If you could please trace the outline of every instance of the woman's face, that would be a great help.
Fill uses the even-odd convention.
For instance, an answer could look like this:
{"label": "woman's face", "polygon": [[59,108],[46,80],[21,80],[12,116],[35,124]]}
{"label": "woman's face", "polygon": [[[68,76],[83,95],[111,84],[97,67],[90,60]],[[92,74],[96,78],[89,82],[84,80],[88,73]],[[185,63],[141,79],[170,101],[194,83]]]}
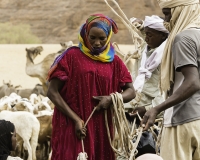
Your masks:
{"label": "woman's face", "polygon": [[96,27],[92,27],[89,32],[88,37],[87,37],[89,42],[94,49],[99,49],[105,45],[107,41],[107,37],[105,32],[101,29]]}
{"label": "woman's face", "polygon": [[11,138],[12,144],[12,150],[14,151],[16,148],[16,131],[15,128]]}

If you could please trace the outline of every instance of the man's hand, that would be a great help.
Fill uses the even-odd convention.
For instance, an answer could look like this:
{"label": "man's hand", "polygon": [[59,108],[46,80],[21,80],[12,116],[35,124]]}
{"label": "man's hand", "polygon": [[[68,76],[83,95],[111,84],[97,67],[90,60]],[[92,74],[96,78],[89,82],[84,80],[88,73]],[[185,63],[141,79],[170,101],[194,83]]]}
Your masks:
{"label": "man's hand", "polygon": [[[132,17],[131,19],[130,17],[130,22],[137,28],[141,30],[143,28],[143,20],[140,20],[142,19]],[[140,28],[141,26],[142,28]]]}
{"label": "man's hand", "polygon": [[143,20],[138,18],[133,17],[129,19],[131,20],[130,21],[132,24],[137,23],[141,25],[143,24]]}
{"label": "man's hand", "polygon": [[139,119],[138,114],[137,116],[137,111],[141,118],[142,118],[146,112],[146,111],[145,107],[141,106],[143,107],[137,107],[130,113],[126,113],[126,117],[129,121],[133,122],[131,121],[134,121],[135,118]]}
{"label": "man's hand", "polygon": [[99,102],[97,106],[96,105],[97,109],[97,110],[104,109],[105,109],[109,108],[112,104],[112,100],[111,96],[93,96],[94,99],[99,100]]}
{"label": "man's hand", "polygon": [[152,108],[148,111],[147,111],[143,117],[143,120],[141,122],[142,127],[144,127],[143,131],[144,130],[148,130],[152,125],[153,127],[156,117],[159,113],[156,108]]}
{"label": "man's hand", "polygon": [[135,24],[133,23],[137,23],[141,25],[143,24],[143,20],[142,20],[138,18],[137,18],[131,23]]}
{"label": "man's hand", "polygon": [[85,138],[86,136],[86,132],[87,130],[84,126],[84,122],[81,120],[75,123],[75,131],[76,135],[78,138],[79,139]]}

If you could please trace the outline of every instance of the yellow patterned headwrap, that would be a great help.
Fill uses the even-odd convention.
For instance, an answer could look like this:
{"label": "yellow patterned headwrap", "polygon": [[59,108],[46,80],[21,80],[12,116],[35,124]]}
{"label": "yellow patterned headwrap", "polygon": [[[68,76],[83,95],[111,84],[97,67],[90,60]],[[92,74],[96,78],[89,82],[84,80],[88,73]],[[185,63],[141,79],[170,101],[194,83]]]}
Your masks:
{"label": "yellow patterned headwrap", "polygon": [[199,0],[158,0],[159,6],[162,8],[171,8],[171,11],[172,17],[169,24],[171,29],[170,32],[164,51],[162,59],[161,68],[161,82],[160,86],[162,91],[166,91],[170,89],[170,85],[174,83],[174,67],[172,54],[171,50],[172,46],[172,44],[176,35],[182,31],[191,28],[200,28],[200,9]]}

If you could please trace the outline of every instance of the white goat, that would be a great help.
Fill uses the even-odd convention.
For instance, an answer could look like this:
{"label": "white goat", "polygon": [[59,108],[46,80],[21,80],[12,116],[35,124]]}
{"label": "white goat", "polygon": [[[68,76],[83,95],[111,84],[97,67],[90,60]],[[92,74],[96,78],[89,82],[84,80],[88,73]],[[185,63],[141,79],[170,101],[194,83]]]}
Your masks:
{"label": "white goat", "polygon": [[[22,111],[15,112],[7,111],[1,111],[0,114],[0,119],[4,119],[10,121],[15,125],[16,133],[20,135],[22,138],[23,139],[25,148],[27,148],[28,152],[28,160],[36,160],[36,149],[38,141],[38,137],[40,129],[40,124],[37,118],[32,114],[28,112]],[[30,143],[29,141],[30,139]]]}
{"label": "white goat", "polygon": [[13,108],[17,110],[18,111],[25,111],[29,112],[33,114],[34,110],[34,107],[29,100],[23,99],[21,99],[21,100],[17,102]]}
{"label": "white goat", "polygon": [[48,97],[44,97],[43,99],[42,97],[42,100],[36,104],[35,103],[34,107],[37,111],[48,110],[46,111],[51,111],[52,110],[51,107],[48,102],[49,100],[49,98]]}
{"label": "white goat", "polygon": [[30,101],[32,105],[38,104],[37,103],[41,100],[39,100],[37,95],[34,93],[32,93],[29,98]]}
{"label": "white goat", "polygon": [[19,97],[15,97],[5,96],[1,98],[0,101],[0,111],[5,110],[12,110],[12,106],[18,101]]}

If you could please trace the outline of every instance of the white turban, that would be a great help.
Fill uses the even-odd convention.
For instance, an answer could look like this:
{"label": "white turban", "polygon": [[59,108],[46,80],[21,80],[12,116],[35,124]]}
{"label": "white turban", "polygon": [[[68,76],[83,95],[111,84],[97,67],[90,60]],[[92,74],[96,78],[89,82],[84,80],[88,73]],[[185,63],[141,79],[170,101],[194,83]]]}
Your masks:
{"label": "white turban", "polygon": [[194,4],[199,3],[199,0],[158,0],[158,3],[161,8],[173,8],[179,6],[186,6]]}
{"label": "white turban", "polygon": [[167,29],[165,28],[163,24],[164,20],[159,17],[160,16],[153,15],[151,16],[145,16],[144,25],[144,27],[148,27],[156,30],[159,31],[166,33],[169,33]]}

